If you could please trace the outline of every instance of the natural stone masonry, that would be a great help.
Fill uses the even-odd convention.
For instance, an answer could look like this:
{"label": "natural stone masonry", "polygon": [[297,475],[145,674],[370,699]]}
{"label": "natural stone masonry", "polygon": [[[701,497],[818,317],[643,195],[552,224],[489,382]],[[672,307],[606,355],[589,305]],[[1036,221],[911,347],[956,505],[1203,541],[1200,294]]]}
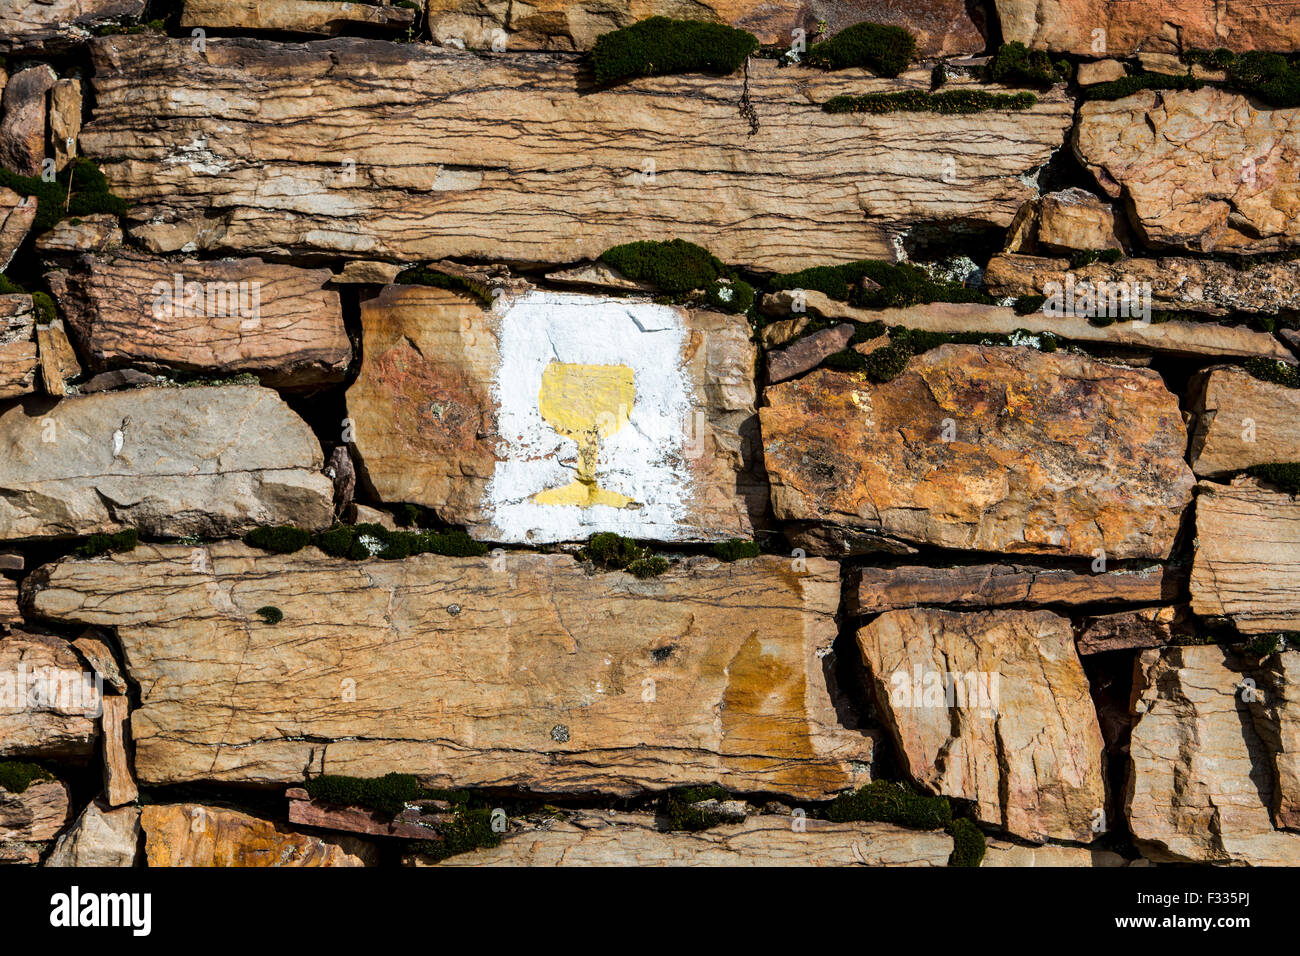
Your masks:
{"label": "natural stone masonry", "polygon": [[877,703],[911,778],[935,792],[973,801],[979,819],[1031,840],[1057,839],[1084,842],[1094,839],[1093,821],[1106,804],[1102,738],[1087,679],[1077,656],[1069,620],[1046,611],[999,611],[966,613],[928,609],[888,611],[856,634]]}
{"label": "natural stone masonry", "polygon": [[1086,556],[1101,548],[1110,559],[1164,557],[1170,552],[1184,507],[1190,502],[1193,478],[1182,457],[1186,439],[1176,400],[1152,370],[1120,368],[1078,354],[1041,352],[1027,348],[943,345],[912,359],[904,372],[890,382],[876,385],[855,374],[822,370],[766,390],[761,420],[774,511],[779,519],[821,524],[826,538],[848,551],[868,550],[894,540],[959,549]]}
{"label": "natural stone masonry", "polygon": [[1192,467],[1198,476],[1213,477],[1239,471],[1254,465],[1300,461],[1300,390],[1262,381],[1240,369],[1220,367],[1203,371],[1191,385],[1189,406],[1196,415],[1189,452]]}
{"label": "natural stone masonry", "polygon": [[14,630],[7,636],[0,636],[0,758],[18,757],[84,759],[93,751],[100,699],[93,679],[69,644],[60,638]]}
{"label": "natural stone masonry", "polygon": [[530,292],[500,296],[490,311],[468,296],[417,286],[391,286],[362,306],[364,362],[346,398],[361,467],[382,500],[432,506],[444,521],[467,525],[474,536],[493,541],[537,543],[578,539],[598,530],[654,540],[712,540],[751,536],[767,507],[755,413],[755,351],[745,317],[588,295]]}
{"label": "natural stone masonry", "polygon": [[257,374],[265,385],[294,388],[341,381],[352,356],[337,291],[326,286],[333,273],[326,269],[302,269],[253,259],[209,262],[188,261],[172,262],[126,253],[112,257],[83,256],[70,271],[56,271],[46,276],[83,354],[95,372],[125,365],[156,371],[200,372],[223,375]]}
{"label": "natural stone masonry", "polygon": [[138,16],[143,12],[146,0],[6,0],[0,7],[0,54],[16,53],[57,52],[85,42],[94,26],[120,16]]}
{"label": "natural stone masonry", "polygon": [[1141,239],[1153,247],[1223,254],[1254,254],[1289,249],[1300,243],[1300,173],[1294,158],[1300,147],[1300,109],[1260,109],[1243,95],[1208,87],[1195,92],[1149,91],[1112,101],[1084,102],[1073,135],[1074,150],[1107,194],[1122,201]]}
{"label": "natural stone masonry", "polygon": [[238,534],[260,524],[293,523],[309,528],[327,527],[332,517],[332,485],[320,472],[323,462],[319,444],[309,428],[273,391],[253,386],[154,388],[69,398],[54,404],[33,397],[0,413],[0,539],[64,537],[135,527],[148,534],[168,536]]}
{"label": "natural stone masonry", "polygon": [[59,837],[44,865],[51,867],[128,867],[136,865],[141,832],[140,823],[141,810],[137,807],[129,806],[106,810],[91,802],[72,825]]}
{"label": "natural stone masonry", "polygon": [[[623,573],[589,574],[569,556],[515,553],[472,559],[421,556],[398,562],[334,560],[312,550],[276,557],[228,541],[203,548],[204,571],[195,570],[190,547],[142,545],[131,553],[93,561],[64,560],[31,575],[30,611],[54,620],[114,627],[142,697],[131,718],[137,776],[144,785],[200,781],[288,784],[322,772],[368,777],[396,771],[416,774],[426,785],[626,794],[684,783],[717,782],[738,791],[766,791],[815,800],[866,781],[873,738],[842,725],[824,659],[834,639],[840,575],[833,562],[766,557],[724,565],[707,558],[644,581]],[[269,604],[284,613],[281,623],[267,626],[253,611]]]}
{"label": "natural stone masonry", "polygon": [[325,35],[334,35],[364,26],[385,27],[395,30],[408,27],[415,19],[416,11],[408,8],[368,2],[344,2],[340,0],[184,0],[179,26],[187,30],[196,27],[211,27],[228,29],[283,31]]}
{"label": "natural stone masonry", "polygon": [[0,400],[27,394],[34,390],[38,356],[34,336],[35,319],[31,297],[27,295],[8,294],[0,296]]}
{"label": "natural stone masonry", "polygon": [[1198,488],[1196,507],[1196,550],[1191,576],[1191,608],[1198,615],[1229,618],[1240,632],[1250,634],[1300,629],[1300,590],[1295,586],[1300,569],[1300,501],[1290,495],[1267,490],[1246,479],[1227,486],[1203,482]]}
{"label": "natural stone masonry", "polygon": [[35,863],[48,842],[56,836],[69,817],[70,794],[67,785],[57,780],[33,781],[20,793],[9,792],[0,784],[0,862]]}
{"label": "natural stone masonry", "polygon": [[899,113],[876,116],[825,113],[819,105],[833,95],[929,85],[928,70],[884,81],[857,69],[826,73],[757,60],[749,65],[749,93],[761,125],[756,135],[738,109],[745,77],[692,75],[639,80],[603,90],[589,88],[578,57],[549,54],[474,56],[426,47],[348,39],[297,45],[248,40],[209,40],[201,54],[186,41],[129,35],[94,42],[95,110],[79,141],[121,195],[137,205],[133,234],[153,251],[202,250],[276,256],[322,254],[405,259],[453,257],[553,262],[592,259],[618,242],[663,238],[666,222],[676,237],[703,244],[725,262],[775,269],[893,255],[892,237],[917,222],[1005,225],[1036,188],[1023,180],[1061,144],[1073,108],[1061,92],[1047,93],[1029,110],[958,115]]}
{"label": "natural stone masonry", "polygon": [[1291,651],[1274,654],[1262,663],[1254,675],[1259,691],[1250,702],[1256,729],[1271,755],[1276,785],[1271,806],[1275,826],[1300,831],[1300,763],[1296,760],[1300,751],[1300,695],[1297,690],[1297,675],[1300,670],[1300,654]]}
{"label": "natural stone masonry", "polygon": [[142,808],[140,822],[144,832],[147,861],[150,867],[257,867],[278,866],[301,867],[350,867],[374,865],[377,855],[374,847],[352,837],[327,838],[291,831],[275,823],[236,811],[198,804],[148,805]]}

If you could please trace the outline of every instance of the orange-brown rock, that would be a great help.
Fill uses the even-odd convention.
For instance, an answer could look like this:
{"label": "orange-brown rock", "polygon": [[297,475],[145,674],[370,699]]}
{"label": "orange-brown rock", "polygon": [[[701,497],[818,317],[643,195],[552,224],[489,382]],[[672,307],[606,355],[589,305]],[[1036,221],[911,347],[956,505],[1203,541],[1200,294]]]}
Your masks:
{"label": "orange-brown rock", "polygon": [[104,697],[101,719],[104,784],[104,798],[107,806],[114,807],[132,803],[138,798],[138,790],[133,776],[129,751],[130,732],[128,699],[122,696],[110,695]]}
{"label": "orange-brown rock", "polygon": [[0,401],[34,392],[38,365],[38,353],[34,337],[35,315],[31,296],[23,294],[0,295]]}
{"label": "orange-brown rock", "polygon": [[1190,385],[1189,407],[1195,416],[1189,452],[1192,468],[1198,476],[1212,477],[1243,470],[1256,464],[1300,462],[1300,390],[1259,380],[1238,367],[1216,367],[1199,374]]}
{"label": "orange-brown rock", "polygon": [[[293,784],[317,772],[370,777],[400,770],[431,786],[522,787],[530,791],[622,794],[712,780],[741,792],[766,791],[815,800],[867,781],[873,736],[843,724],[826,657],[835,638],[840,575],[834,562],[765,557],[728,564],[697,558],[644,581],[621,572],[591,574],[567,555],[508,552],[476,558],[416,557],[400,561],[329,559],[313,549],[279,557],[228,541],[202,547],[202,571],[189,546],[141,545],[133,552],[91,561],[65,560],[30,573],[32,612],[53,620],[114,626],[142,700],[131,716],[137,778],[146,785],[198,781]],[[284,619],[268,625],[254,612],[265,605],[280,608]]]}
{"label": "orange-brown rock", "polygon": [[0,54],[18,53],[61,52],[85,42],[95,26],[122,16],[138,17],[145,9],[145,0],[5,0],[0,6]]}
{"label": "orange-brown rock", "polygon": [[20,757],[82,759],[93,751],[102,692],[69,644],[61,638],[15,630],[5,636],[0,636],[0,757]]}
{"label": "orange-brown rock", "polygon": [[13,793],[0,784],[0,862],[36,863],[45,846],[55,837],[70,817],[70,795],[68,785],[58,780],[33,780],[20,790]]}
{"label": "orange-brown rock", "polygon": [[67,394],[67,380],[75,378],[83,372],[76,354],[65,332],[62,320],[56,319],[47,325],[37,327],[35,331],[41,384],[46,394],[58,398]]}
{"label": "orange-brown rock", "polygon": [[768,388],[761,419],[773,507],[778,519],[819,524],[862,551],[862,537],[971,550],[1089,556],[1100,549],[1109,559],[1165,557],[1170,551],[1184,509],[1191,500],[1193,477],[1182,458],[1186,437],[1176,400],[1155,372],[1106,364],[1079,354],[1039,352],[1029,348],[944,345],[912,358],[903,374],[886,383],[872,383],[861,375],[823,370]]}
{"label": "orange-brown rock", "polygon": [[1141,609],[1089,618],[1079,632],[1077,640],[1078,652],[1083,655],[1136,648],[1156,647],[1170,642],[1175,635],[1191,629],[1184,620],[1186,616],[1180,609],[1171,606]]}
{"label": "orange-brown rock", "polygon": [[1039,202],[1037,236],[1037,242],[1048,251],[1092,251],[1123,248],[1117,233],[1114,210],[1094,194],[1079,188],[1070,188],[1043,196]]}
{"label": "orange-brown rock", "polygon": [[5,187],[0,187],[0,272],[4,271],[9,265],[15,253],[27,236],[33,224],[37,209],[37,199],[33,196],[23,196]]}
{"label": "orange-brown rock", "polygon": [[930,791],[973,801],[978,818],[1027,839],[1089,842],[1095,837],[1094,821],[1106,805],[1102,738],[1087,679],[1075,650],[1070,620],[1046,611],[997,611],[966,613],[931,609],[887,611],[856,634],[878,706],[910,777]]}
{"label": "orange-brown rock", "polygon": [[17,604],[18,592],[17,583],[6,577],[0,576],[0,634],[11,625],[21,624],[22,616]]}
{"label": "orange-brown rock", "polygon": [[328,285],[332,272],[263,262],[259,259],[173,262],[131,253],[102,258],[84,255],[67,271],[55,271],[46,276],[92,372],[126,365],[154,371],[200,372],[217,375],[256,374],[266,384],[281,388],[317,386],[342,380],[352,353],[336,291]]}
{"label": "orange-brown rock", "polygon": [[47,94],[55,86],[57,79],[53,69],[47,64],[38,64],[14,73],[4,87],[2,101],[3,109],[0,113],[0,167],[23,176],[39,176],[42,172],[42,162],[46,153],[47,107]]}
{"label": "orange-brown rock", "polygon": [[140,822],[144,832],[147,865],[151,867],[351,867],[376,865],[378,854],[372,845],[347,836],[327,837],[295,832],[275,822],[232,810],[198,804],[149,805],[142,808]]}
{"label": "orange-brown rock", "polygon": [[186,30],[196,27],[251,31],[277,31],[323,35],[334,35],[361,28],[404,29],[413,24],[417,12],[409,8],[360,0],[349,2],[342,0],[184,0],[179,25]]}

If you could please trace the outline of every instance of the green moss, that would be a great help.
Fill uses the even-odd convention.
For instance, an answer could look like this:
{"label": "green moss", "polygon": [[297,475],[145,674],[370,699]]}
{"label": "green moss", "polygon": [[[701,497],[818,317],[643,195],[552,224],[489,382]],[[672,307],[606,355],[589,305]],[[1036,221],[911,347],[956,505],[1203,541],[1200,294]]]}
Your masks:
{"label": "green moss", "polygon": [[[54,182],[46,182],[39,177],[21,176],[0,168],[0,186],[8,187],[22,196],[37,196],[37,211],[32,230],[38,234],[50,230],[64,215],[83,216],[98,213],[124,214],[129,204],[112,193],[102,172],[92,160],[80,156],[72,161]],[[71,200],[67,199],[71,182]]]}
{"label": "green moss", "polygon": [[1064,60],[1053,62],[1048,54],[1041,50],[1029,50],[1022,42],[1014,41],[1002,45],[985,68],[985,80],[1012,86],[1024,86],[1046,88],[1059,81],[1068,80],[1071,74],[1070,63]]}
{"label": "green moss", "polygon": [[138,534],[136,529],[130,528],[108,534],[94,534],[88,537],[86,541],[76,548],[76,553],[84,557],[94,557],[109,552],[119,553],[133,551],[138,543]]}
{"label": "green moss", "polygon": [[883,114],[899,112],[930,112],[946,114],[963,114],[994,110],[1022,110],[1032,107],[1038,101],[1034,94],[1025,92],[1012,94],[963,89],[934,92],[915,90],[859,95],[838,95],[823,103],[822,109],[829,113],[854,113]]}
{"label": "green moss", "polygon": [[1037,339],[1039,351],[1055,352],[1059,346],[1056,337],[1047,332],[1031,333],[1026,330],[1018,330],[1012,335],[977,332],[951,333],[931,332],[896,326],[889,328],[890,343],[877,348],[864,356],[852,349],[846,349],[826,359],[821,366],[831,369],[865,374],[871,381],[882,382],[890,381],[904,371],[910,358],[944,344],[1023,345],[1025,337]]}
{"label": "green moss", "polygon": [[748,32],[720,24],[657,16],[598,37],[590,55],[598,85],[607,85],[638,77],[694,73],[731,74],[742,66],[746,58],[758,49],[759,41]]}
{"label": "green moss", "polygon": [[1218,48],[1214,50],[1194,49],[1185,51],[1181,56],[1183,62],[1202,66],[1208,69],[1225,70],[1231,65],[1236,56],[1231,50],[1224,48]]}
{"label": "green moss", "polygon": [[1024,295],[1017,298],[1013,304],[1014,311],[1019,315],[1027,315],[1036,313],[1041,311],[1046,302],[1046,297],[1041,295]]}
{"label": "green moss", "polygon": [[706,290],[706,299],[710,305],[721,311],[736,314],[748,312],[753,307],[755,295],[753,287],[742,280],[734,279],[729,282],[716,281],[710,284]]}
{"label": "green moss", "polygon": [[1300,106],[1300,73],[1294,60],[1277,53],[1254,51],[1235,56],[1227,69],[1228,84],[1240,91],[1256,97],[1271,106],[1281,108],[1291,108]]}
{"label": "green moss", "polygon": [[14,760],[0,761],[0,788],[5,790],[12,794],[22,794],[32,783],[55,780],[54,776],[42,767],[32,763]]}
{"label": "green moss", "polygon": [[1115,264],[1123,258],[1123,252],[1118,249],[1105,249],[1103,250],[1086,250],[1075,252],[1071,259],[1071,268],[1078,269],[1097,262],[1102,262],[1108,264]]}
{"label": "green moss", "polygon": [[731,795],[729,791],[717,784],[709,784],[680,788],[674,791],[679,798],[689,803],[694,803],[712,799],[721,801],[730,799]]}
{"label": "green moss", "polygon": [[255,612],[267,625],[275,625],[279,623],[283,620],[283,613],[278,607],[267,605],[258,608]]}
{"label": "green moss", "polygon": [[805,62],[811,66],[828,70],[836,70],[855,67],[868,69],[881,76],[895,77],[904,71],[916,52],[916,42],[911,33],[901,27],[865,22],[848,27],[828,40],[811,45],[805,57]]}
{"label": "green moss", "polygon": [[503,834],[492,829],[492,810],[488,808],[477,808],[461,805],[454,808],[452,819],[437,826],[435,830],[442,836],[442,840],[417,841],[411,844],[412,850],[436,861],[441,860],[482,847],[494,847],[500,844]]}
{"label": "green moss", "polygon": [[1246,473],[1251,476],[1274,485],[1279,489],[1293,495],[1300,493],[1300,463],[1294,462],[1258,464],[1247,468]]}
{"label": "green moss", "polygon": [[986,839],[981,830],[969,820],[964,818],[958,818],[953,821],[949,831],[953,838],[954,846],[947,865],[955,867],[979,867],[986,852]]}
{"label": "green moss", "polygon": [[664,241],[639,241],[612,247],[603,253],[599,258],[630,279],[652,283],[659,290],[670,295],[679,295],[698,289],[705,289],[725,275],[724,264],[701,246],[679,239]]}
{"label": "green moss", "polygon": [[339,807],[363,807],[394,817],[403,810],[406,804],[418,799],[424,795],[415,777],[409,774],[390,773],[380,778],[361,778],[338,775],[321,775],[306,781],[304,787],[313,800]]}
{"label": "green moss", "polygon": [[668,570],[669,562],[661,556],[655,555],[648,555],[630,562],[627,567],[627,571],[638,578],[647,578],[659,576]]}
{"label": "green moss", "polygon": [[1258,357],[1245,360],[1242,364],[1243,369],[1257,379],[1292,388],[1300,388],[1300,367],[1282,362]]}
{"label": "green moss", "polygon": [[757,542],[733,538],[723,542],[715,543],[710,549],[713,556],[725,562],[733,562],[737,560],[757,558],[762,551]]}
{"label": "green moss", "polygon": [[799,289],[818,291],[837,301],[846,301],[855,307],[875,309],[905,307],[939,301],[991,304],[992,299],[980,290],[966,287],[956,282],[933,279],[924,269],[912,264],[896,264],[873,260],[862,260],[834,266],[814,267],[797,272],[774,276],[768,283],[772,291]]}
{"label": "green moss", "polygon": [[424,553],[462,557],[474,557],[486,554],[489,549],[487,545],[473,540],[465,531],[457,529],[440,531],[394,531],[377,524],[364,523],[355,525],[338,525],[316,535],[314,540],[317,547],[330,556],[359,560],[375,557],[387,560],[396,560]]}
{"label": "green moss", "polygon": [[730,796],[724,788],[714,786],[683,788],[671,791],[665,796],[661,810],[667,819],[669,829],[675,831],[697,832],[708,829],[723,822],[723,817],[715,811],[700,808],[694,805],[702,801],[713,799],[724,800]]}
{"label": "green moss", "polygon": [[1258,635],[1244,645],[1243,652],[1248,655],[1262,658],[1269,656],[1277,652],[1282,644],[1284,637],[1284,631]]}
{"label": "green moss", "polygon": [[593,535],[577,556],[582,560],[589,561],[607,570],[625,570],[640,578],[657,576],[668,569],[668,560],[654,554],[650,549],[639,546],[632,540],[612,532],[601,532]]}
{"label": "green moss", "polygon": [[942,829],[952,824],[951,806],[945,797],[920,795],[905,785],[879,779],[851,793],[842,794],[834,799],[827,810],[827,819],[836,822],[864,821],[892,823],[916,829]]}
{"label": "green moss", "polygon": [[491,289],[483,284],[462,276],[441,273],[422,267],[412,267],[398,274],[394,281],[398,284],[430,286],[464,294],[479,301],[488,308],[493,304]]}
{"label": "green moss", "polygon": [[931,74],[931,91],[939,90],[946,82],[948,78],[945,65],[943,61],[939,61],[932,67]]}
{"label": "green moss", "polygon": [[243,539],[245,544],[263,550],[284,554],[295,553],[311,543],[311,532],[292,526],[285,525],[281,526],[265,526],[256,528],[246,534]]}
{"label": "green moss", "polygon": [[1087,87],[1084,91],[1084,97],[1089,100],[1113,100],[1129,96],[1145,90],[1198,90],[1204,85],[1201,81],[1189,75],[1174,75],[1155,73],[1141,73],[1120,78],[1116,80]]}
{"label": "green moss", "polygon": [[27,294],[25,289],[5,275],[0,274],[0,295],[23,294]]}

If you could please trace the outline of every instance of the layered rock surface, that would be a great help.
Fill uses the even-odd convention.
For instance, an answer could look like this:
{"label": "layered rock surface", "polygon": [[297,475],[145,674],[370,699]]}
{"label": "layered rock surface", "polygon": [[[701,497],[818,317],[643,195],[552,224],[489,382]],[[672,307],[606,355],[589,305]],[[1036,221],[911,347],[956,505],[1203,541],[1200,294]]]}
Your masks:
{"label": "layered rock surface", "polygon": [[0,757],[83,759],[93,751],[102,693],[68,642],[57,637],[14,630],[6,636],[0,636]]}
{"label": "layered rock surface", "polygon": [[123,16],[137,16],[143,12],[146,0],[6,0],[0,7],[0,54],[43,51],[56,52],[86,41],[95,25]]}
{"label": "layered rock surface", "polygon": [[1220,367],[1205,371],[1191,385],[1189,406],[1196,415],[1189,451],[1190,464],[1197,475],[1209,477],[1224,475],[1261,464],[1300,461],[1300,390],[1260,380],[1240,369]]}
{"label": "layered rock surface", "polygon": [[145,837],[145,853],[150,867],[261,867],[276,866],[299,867],[350,867],[374,865],[376,854],[374,847],[350,837],[329,838],[291,831],[273,822],[236,811],[198,804],[146,805],[141,812],[140,821]]}

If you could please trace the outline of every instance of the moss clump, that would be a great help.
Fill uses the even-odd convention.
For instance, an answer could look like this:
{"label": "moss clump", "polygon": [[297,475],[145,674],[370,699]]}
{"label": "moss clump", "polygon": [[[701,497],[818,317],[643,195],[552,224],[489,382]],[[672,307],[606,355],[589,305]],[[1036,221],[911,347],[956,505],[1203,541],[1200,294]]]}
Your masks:
{"label": "moss clump", "polygon": [[403,503],[397,507],[394,513],[394,521],[401,528],[416,527],[431,527],[438,523],[436,516],[431,510],[425,507],[409,503]]}
{"label": "moss clump", "polygon": [[23,761],[9,760],[0,762],[0,788],[5,790],[12,794],[21,794],[33,783],[38,782],[51,781],[55,779],[53,775],[43,768],[35,764]]}
{"label": "moss clump", "polygon": [[278,607],[267,605],[258,608],[255,612],[266,624],[274,626],[283,620],[283,613]]}
{"label": "moss clump", "polygon": [[83,557],[94,557],[109,552],[119,553],[133,551],[138,543],[138,534],[136,529],[130,528],[108,534],[94,534],[88,537],[84,543],[77,547],[76,553]]}
{"label": "moss clump", "polygon": [[933,302],[969,302],[990,304],[993,300],[980,290],[966,287],[956,282],[934,279],[923,269],[913,264],[896,264],[873,260],[862,260],[835,266],[812,267],[798,272],[777,275],[769,281],[771,291],[799,289],[818,291],[837,301],[845,301],[856,307],[874,309],[905,307]]}
{"label": "moss clump", "polygon": [[1246,473],[1251,476],[1267,482],[1288,493],[1294,495],[1300,492],[1300,463],[1294,462],[1253,465],[1247,468]]}
{"label": "moss clump", "polygon": [[1053,61],[1045,51],[1037,50],[1031,51],[1022,42],[1014,41],[1002,45],[984,70],[985,81],[1008,85],[1047,88],[1059,81],[1067,81],[1072,73],[1068,60]]}
{"label": "moss clump", "polygon": [[0,186],[8,187],[22,196],[37,196],[37,211],[32,230],[38,234],[49,230],[65,215],[82,216],[98,213],[124,214],[129,204],[112,193],[102,172],[92,160],[80,157],[71,161],[67,169],[53,182],[46,182],[39,176],[21,176],[0,168]]}
{"label": "moss clump", "polygon": [[452,819],[437,826],[434,830],[442,836],[442,840],[415,841],[410,847],[413,851],[438,861],[482,847],[494,847],[500,844],[503,834],[492,829],[492,809],[459,805],[454,808]]}
{"label": "moss clump", "polygon": [[0,295],[23,294],[27,294],[25,289],[5,275],[0,274]]}
{"label": "moss clump", "polygon": [[33,307],[39,324],[47,325],[57,319],[57,311],[54,301],[50,295],[41,291],[32,292]]}
{"label": "moss clump", "polygon": [[1230,66],[1235,58],[1235,54],[1227,48],[1218,48],[1214,50],[1195,49],[1185,51],[1181,56],[1182,61],[1191,65],[1199,65],[1208,69],[1225,70]]}
{"label": "moss clump", "polygon": [[293,526],[283,525],[281,526],[265,526],[256,528],[246,534],[243,539],[245,544],[263,550],[283,554],[295,553],[310,544],[312,539],[311,533]]}
{"label": "moss clump", "polygon": [[969,820],[964,818],[958,818],[953,821],[949,832],[953,838],[954,846],[947,865],[955,867],[979,867],[986,852],[986,839],[981,830]]}
{"label": "moss clump", "polygon": [[356,525],[337,525],[326,531],[318,533],[314,539],[317,547],[330,556],[361,560],[373,557],[389,560],[396,560],[423,553],[462,557],[474,557],[486,554],[489,550],[487,545],[473,540],[464,530],[428,531],[394,531],[377,524],[364,523]]}
{"label": "moss clump", "polygon": [[916,42],[911,33],[900,27],[869,23],[859,23],[842,30],[830,39],[811,46],[805,58],[807,65],[828,70],[835,70],[857,67],[868,69],[881,76],[897,77],[906,67],[916,53]]}
{"label": "moss clump", "polygon": [[303,785],[311,798],[320,802],[341,807],[363,807],[394,817],[403,810],[405,805],[421,797],[423,793],[415,776],[408,774],[390,773],[380,778],[360,778],[337,775],[322,775],[309,780]]}
{"label": "moss clump", "polygon": [[725,275],[724,264],[701,246],[679,239],[665,241],[637,241],[613,247],[605,251],[599,258],[631,280],[651,283],[658,289],[670,295],[681,295],[697,289],[705,289]]}
{"label": "moss clump", "polygon": [[1030,315],[1041,311],[1046,302],[1046,297],[1041,295],[1024,295],[1017,298],[1013,304],[1014,311],[1019,315]]}
{"label": "moss clump", "polygon": [[642,579],[659,576],[668,570],[669,562],[661,556],[655,555],[647,555],[629,563],[626,570],[636,577]]}
{"label": "moss clump", "polygon": [[1300,106],[1300,74],[1295,61],[1280,54],[1253,51],[1235,56],[1227,69],[1229,84],[1240,91],[1256,97],[1273,107],[1290,108]]}
{"label": "moss clump", "polygon": [[1244,370],[1257,379],[1291,388],[1300,388],[1300,367],[1278,361],[1258,357],[1249,359],[1242,363]]}
{"label": "moss clump", "polygon": [[890,381],[904,371],[910,358],[944,344],[1013,345],[1032,345],[1036,339],[1039,351],[1054,352],[1059,348],[1056,338],[1050,333],[1030,333],[1024,330],[1018,330],[1010,336],[996,333],[949,333],[931,332],[896,326],[889,328],[890,342],[864,356],[852,349],[846,349],[827,358],[821,365],[831,369],[865,374],[871,381],[880,382]]}
{"label": "moss clump", "polygon": [[1034,94],[1026,92],[1011,94],[965,89],[934,92],[916,90],[860,95],[839,95],[827,100],[822,107],[827,113],[855,113],[882,114],[898,112],[930,112],[946,114],[963,114],[994,110],[1022,110],[1032,107],[1038,101]]}
{"label": "moss clump", "polygon": [[734,279],[728,282],[716,281],[709,285],[706,291],[706,299],[709,304],[720,311],[736,314],[748,312],[753,307],[755,295],[753,287],[742,280]]}
{"label": "moss clump", "polygon": [[1114,100],[1147,90],[1198,90],[1204,85],[1201,81],[1189,75],[1176,75],[1153,73],[1141,73],[1120,78],[1116,80],[1087,87],[1083,93],[1087,100]]}
{"label": "moss clump", "polygon": [[931,71],[931,91],[939,90],[946,82],[948,78],[945,65],[942,61],[938,61],[933,67]]}
{"label": "moss clump", "polygon": [[644,578],[657,576],[665,572],[669,565],[666,559],[653,553],[650,549],[641,547],[630,539],[612,532],[601,532],[593,535],[578,555],[581,560],[589,561],[607,570],[625,570],[637,577]]}
{"label": "moss clump", "polygon": [[746,31],[719,24],[657,16],[598,37],[590,55],[597,83],[605,85],[639,77],[693,73],[730,74],[742,66],[746,58],[758,49],[759,43],[756,37]]}
{"label": "moss clump", "polygon": [[1277,652],[1281,646],[1285,636],[1284,631],[1257,636],[1245,644],[1242,649],[1246,655],[1258,657],[1267,657]]}
{"label": "moss clump", "polygon": [[864,821],[892,823],[916,829],[941,829],[950,826],[953,821],[950,804],[946,798],[920,795],[904,785],[879,779],[851,793],[842,794],[834,799],[827,810],[827,819],[836,822]]}
{"label": "moss clump", "polygon": [[437,272],[421,267],[413,267],[398,274],[394,281],[398,284],[420,285],[443,289],[464,294],[479,301],[489,308],[493,303],[491,289],[485,285],[465,277]]}
{"label": "moss clump", "polygon": [[694,832],[706,830],[723,822],[723,817],[715,811],[701,808],[694,805],[707,800],[725,800],[730,796],[725,789],[715,786],[681,788],[670,791],[664,798],[662,809],[670,830]]}
{"label": "moss clump", "polygon": [[1103,250],[1087,250],[1075,252],[1071,259],[1071,268],[1078,269],[1097,262],[1112,264],[1119,262],[1123,257],[1122,249],[1105,249]]}
{"label": "moss clump", "polygon": [[757,558],[762,551],[757,542],[733,538],[723,542],[715,543],[710,549],[713,556],[725,562],[733,562],[737,560]]}

